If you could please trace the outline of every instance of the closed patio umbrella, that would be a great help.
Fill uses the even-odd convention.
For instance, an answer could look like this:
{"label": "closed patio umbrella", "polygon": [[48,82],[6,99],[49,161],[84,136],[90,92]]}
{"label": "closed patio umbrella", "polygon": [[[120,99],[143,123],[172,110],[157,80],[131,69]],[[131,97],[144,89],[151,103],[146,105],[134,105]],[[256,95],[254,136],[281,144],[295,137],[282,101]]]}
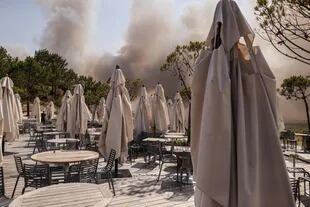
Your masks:
{"label": "closed patio umbrella", "polygon": [[135,123],[134,121],[135,127],[135,131],[137,139],[138,140],[140,140],[145,137],[146,133],[150,132],[151,122],[151,106],[149,100],[148,94],[145,86],[142,86],[140,93],[140,95],[137,107],[135,114]]}
{"label": "closed patio umbrella", "polygon": [[128,91],[125,86],[126,80],[121,69],[117,66],[115,70],[113,71],[110,84],[111,87],[107,97],[106,104],[107,116],[104,120],[102,128],[102,133],[100,138],[99,147],[100,152],[105,156],[109,154],[112,149],[116,150],[116,158],[120,158],[120,162],[124,161],[127,157],[128,153],[128,148],[127,144],[133,139],[133,124],[132,111],[130,99]]}
{"label": "closed patio umbrella", "polygon": [[68,122],[68,131],[72,137],[79,136],[80,136],[86,133],[88,121],[91,121],[91,114],[85,102],[84,91],[84,90],[81,84],[77,84],[74,89],[74,93],[71,100],[71,111],[70,116]]}
{"label": "closed patio umbrella", "polygon": [[62,103],[57,116],[56,126],[57,130],[62,131],[64,131],[69,132],[67,126],[69,118],[71,115],[71,103],[72,95],[70,91],[71,90],[67,90],[65,94],[62,99]]}
{"label": "closed patio umbrella", "polygon": [[173,131],[178,132],[184,133],[185,131],[185,111],[183,101],[181,96],[179,92],[177,92],[174,99],[174,103],[173,110],[174,110],[173,117],[174,120],[173,125]]}
{"label": "closed patio umbrella", "polygon": [[104,97],[103,96],[100,100],[98,107],[97,105],[97,110],[98,120],[100,123],[104,123],[103,122],[106,116],[106,102]]}
{"label": "closed patio umbrella", "polygon": [[16,103],[19,116],[19,120],[17,121],[22,122],[23,116],[23,112],[22,108],[21,99],[20,95],[16,93],[15,95],[15,99]]}
{"label": "closed patio umbrella", "polygon": [[0,87],[1,85],[0,94],[1,105],[0,120],[0,134],[2,146],[2,150],[0,155],[0,159],[1,165],[3,160],[2,154],[4,150],[4,141],[14,141],[17,137],[18,139],[18,128],[17,123],[20,118],[18,112],[18,108],[16,102],[16,101],[13,90],[13,81],[7,76],[0,80]]}
{"label": "closed patio umbrella", "polygon": [[46,113],[48,120],[51,120],[55,118],[55,106],[53,102],[54,101],[50,101],[47,106],[46,109]]}
{"label": "closed patio umbrella", "polygon": [[[270,207],[274,206],[289,207],[295,206],[291,191],[287,172],[279,140],[278,133],[275,78],[259,48],[251,46],[254,40],[254,34],[234,1],[230,0],[221,0],[217,5],[212,26],[207,39],[208,50],[202,51],[197,63],[192,86],[192,140],[191,145],[194,170],[194,177],[196,181],[195,198],[196,207]],[[239,43],[240,38],[244,40],[245,44]]]}
{"label": "closed patio umbrella", "polygon": [[174,124],[174,119],[173,121],[174,116],[174,112],[173,103],[171,99],[168,99],[167,104],[168,113],[169,117],[169,124],[170,122],[169,126],[171,130],[172,129]]}
{"label": "closed patio umbrella", "polygon": [[155,93],[153,97],[152,104],[152,124],[154,128],[155,133],[159,133],[163,134],[167,132],[169,123],[169,118],[167,105],[165,95],[164,90],[161,84],[159,83],[158,83],[155,88]]}
{"label": "closed patio umbrella", "polygon": [[39,97],[36,97],[34,100],[32,107],[31,113],[31,117],[36,119],[39,124],[41,121],[41,110],[40,101]]}

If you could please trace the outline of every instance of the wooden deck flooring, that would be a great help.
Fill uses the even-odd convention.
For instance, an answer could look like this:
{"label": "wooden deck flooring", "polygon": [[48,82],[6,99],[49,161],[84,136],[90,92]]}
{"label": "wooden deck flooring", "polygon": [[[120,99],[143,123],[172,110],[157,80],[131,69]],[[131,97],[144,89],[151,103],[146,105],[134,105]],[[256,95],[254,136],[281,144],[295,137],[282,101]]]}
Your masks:
{"label": "wooden deck flooring", "polygon": [[[130,178],[121,178],[115,179],[116,196],[112,200],[108,207],[173,207],[190,207],[194,206],[193,191],[193,185],[185,185],[181,186],[171,179],[169,176],[174,170],[173,166],[168,166],[164,168],[160,182],[156,182],[159,169],[156,164],[151,165],[145,164],[143,159],[139,158],[133,164],[126,163],[119,169],[129,169],[132,175]],[[28,135],[21,135],[20,139],[12,143],[6,143],[6,153],[3,164],[4,170],[6,195],[10,197],[12,193],[17,176],[13,155],[16,154],[28,155],[32,153],[32,148],[27,148],[26,146],[28,138]],[[23,180],[21,178],[15,193],[15,197],[20,196],[23,185]],[[29,159],[25,159],[24,162],[33,162]],[[34,189],[28,188],[26,192]],[[100,185],[108,186],[104,183]],[[42,204],[42,207],[46,206]]]}

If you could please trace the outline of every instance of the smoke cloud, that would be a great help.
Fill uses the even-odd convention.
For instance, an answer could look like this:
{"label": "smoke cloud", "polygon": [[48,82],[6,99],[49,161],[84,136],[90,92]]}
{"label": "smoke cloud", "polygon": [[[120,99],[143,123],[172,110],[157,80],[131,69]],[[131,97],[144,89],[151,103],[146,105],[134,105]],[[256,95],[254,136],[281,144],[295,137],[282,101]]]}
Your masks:
{"label": "smoke cloud", "polygon": [[[149,88],[153,87],[159,81],[163,84],[166,90],[166,95],[172,97],[180,85],[177,79],[173,77],[168,73],[159,70],[167,55],[174,49],[177,44],[184,44],[191,40],[205,40],[213,19],[213,15],[217,1],[188,1],[181,14],[176,19],[173,15],[176,2],[172,0],[159,0],[153,1],[133,0],[130,14],[130,19],[125,38],[125,42],[116,55],[107,53],[101,54],[89,54],[87,51],[89,36],[94,0],[41,0],[39,2],[45,12],[47,20],[47,24],[41,40],[41,47],[54,51],[65,57],[69,61],[70,65],[80,73],[91,75],[98,80],[106,81],[110,76],[116,64],[120,65],[128,79],[141,78]],[[260,45],[266,58],[277,78],[279,87],[282,80],[290,75],[297,74],[305,74],[309,72],[309,67],[291,60],[281,55],[274,50],[271,45],[262,40],[257,35],[255,45]],[[305,121],[303,106],[294,102],[281,99],[281,108],[285,109],[283,114],[286,121]],[[256,0],[237,0],[243,12],[253,29],[257,27],[253,10]]]}
{"label": "smoke cloud", "polygon": [[42,37],[40,44],[41,48],[46,48],[63,56],[67,59],[72,67],[78,70],[78,72],[82,72],[80,66],[84,58],[86,49],[87,49],[91,17],[93,0],[73,0],[39,0],[38,2],[42,7],[45,13],[47,20],[47,24]]}

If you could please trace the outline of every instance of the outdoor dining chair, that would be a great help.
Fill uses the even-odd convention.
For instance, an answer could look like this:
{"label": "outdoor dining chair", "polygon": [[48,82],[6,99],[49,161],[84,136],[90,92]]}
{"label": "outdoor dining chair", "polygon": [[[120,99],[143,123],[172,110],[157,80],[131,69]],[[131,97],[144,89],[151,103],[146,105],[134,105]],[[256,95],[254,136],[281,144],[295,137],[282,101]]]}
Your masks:
{"label": "outdoor dining chair", "polygon": [[23,170],[23,165],[22,158],[20,156],[16,156],[16,154],[14,157],[16,168],[18,174],[15,184],[11,198],[13,198],[16,190],[17,185],[19,181],[20,177],[24,177]]}
{"label": "outdoor dining chair", "polygon": [[82,182],[93,183],[91,182],[97,183],[97,173],[98,163],[99,159],[98,158],[96,159],[88,160],[80,162],[80,182]]}
{"label": "outdoor dining chair", "polygon": [[172,143],[171,147],[170,151],[169,151],[165,153],[163,149],[164,148],[166,147],[160,147],[159,150],[160,155],[159,153],[160,168],[158,176],[157,181],[158,182],[160,178],[162,170],[164,164],[171,163],[175,163],[175,164],[177,163],[177,159],[175,155],[173,154],[174,146]]}
{"label": "outdoor dining chair", "polygon": [[291,187],[295,202],[297,202],[297,199],[300,206],[300,191],[299,184],[299,180],[294,178],[290,178],[290,183]]}
{"label": "outdoor dining chair", "polygon": [[101,176],[101,178],[107,178],[110,190],[112,187],[112,190],[115,197],[115,191],[114,186],[112,173],[112,169],[114,164],[116,153],[117,152],[113,149],[111,149],[109,156],[109,157],[105,166],[106,167],[100,168],[99,167],[98,172]]}
{"label": "outdoor dining chair", "polygon": [[5,187],[4,178],[3,167],[0,167],[0,205],[1,207],[5,207],[9,206],[10,202],[11,204],[12,199],[7,198],[5,194]]}
{"label": "outdoor dining chair", "polygon": [[24,182],[24,186],[22,192],[23,195],[27,187],[32,187],[36,188],[48,186],[50,182],[49,177],[49,166],[44,164],[40,165],[36,164],[24,164],[23,167]]}

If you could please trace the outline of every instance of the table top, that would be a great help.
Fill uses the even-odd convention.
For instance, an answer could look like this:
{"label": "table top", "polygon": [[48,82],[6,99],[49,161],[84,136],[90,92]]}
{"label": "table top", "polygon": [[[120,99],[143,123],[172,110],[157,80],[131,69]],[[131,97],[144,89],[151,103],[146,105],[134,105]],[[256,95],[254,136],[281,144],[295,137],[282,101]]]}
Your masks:
{"label": "table top", "polygon": [[145,142],[167,142],[168,140],[164,138],[154,138],[150,137],[142,140]]}
{"label": "table top", "polygon": [[89,132],[89,135],[96,136],[100,136],[101,134],[101,132]]}
{"label": "table top", "polygon": [[187,139],[187,136],[183,135],[179,135],[173,134],[175,135],[171,134],[166,134],[165,133],[164,138],[177,139]]}
{"label": "table top", "polygon": [[190,153],[191,151],[191,150],[190,146],[174,146],[173,152],[179,153],[177,152],[183,152]]}
{"label": "table top", "polygon": [[63,164],[73,163],[78,162],[95,159],[99,158],[99,153],[93,151],[81,150],[57,150],[53,151],[48,151],[35,154],[31,156],[32,160],[44,163]]}
{"label": "table top", "polygon": [[68,132],[53,131],[52,131],[47,131],[43,132],[43,135],[57,135],[64,134],[68,134]]}
{"label": "table top", "polygon": [[295,133],[296,136],[308,136],[306,137],[310,136],[310,134],[299,133]]}
{"label": "table top", "polygon": [[37,207],[48,206],[59,207],[63,206],[84,207],[91,207],[89,206],[98,207],[103,207],[108,205],[112,199],[112,194],[107,186],[103,185],[99,185],[86,183],[69,183],[65,184],[59,184],[41,188],[24,194],[15,199],[8,207]]}
{"label": "table top", "polygon": [[46,141],[49,143],[56,143],[63,144],[69,142],[77,142],[81,141],[79,139],[71,138],[61,138],[59,139],[51,139]]}

